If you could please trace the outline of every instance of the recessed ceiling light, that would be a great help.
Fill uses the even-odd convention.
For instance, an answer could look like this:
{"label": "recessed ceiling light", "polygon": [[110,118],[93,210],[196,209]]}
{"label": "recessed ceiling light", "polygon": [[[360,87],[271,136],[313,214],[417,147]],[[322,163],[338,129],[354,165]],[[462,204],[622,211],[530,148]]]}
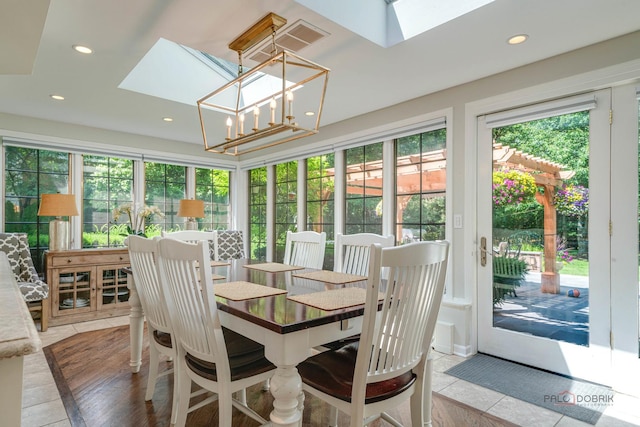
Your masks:
{"label": "recessed ceiling light", "polygon": [[315,113],[312,111],[308,111],[304,113],[306,114],[304,115],[309,116],[313,116]]}
{"label": "recessed ceiling light", "polygon": [[515,45],[520,44],[524,42],[528,39],[529,36],[525,34],[519,34],[511,37],[506,41],[511,45]]}
{"label": "recessed ceiling light", "polygon": [[63,100],[65,99],[64,96],[59,95],[55,94],[53,94],[49,96],[51,97],[51,98],[55,100]]}
{"label": "recessed ceiling light", "polygon": [[86,54],[90,54],[93,52],[91,48],[81,45],[72,45],[73,49],[80,53]]}
{"label": "recessed ceiling light", "polygon": [[173,118],[169,117],[163,117],[163,121],[168,122],[172,122],[173,120]]}

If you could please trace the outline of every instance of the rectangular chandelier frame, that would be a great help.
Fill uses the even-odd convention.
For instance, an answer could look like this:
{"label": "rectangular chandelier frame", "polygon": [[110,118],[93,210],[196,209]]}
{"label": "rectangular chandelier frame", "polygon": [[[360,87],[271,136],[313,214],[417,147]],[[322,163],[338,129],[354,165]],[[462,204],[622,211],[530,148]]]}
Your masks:
{"label": "rectangular chandelier frame", "polygon": [[[205,151],[234,155],[239,155],[274,146],[318,133],[328,79],[329,69],[301,57],[291,52],[284,50],[240,76],[239,77],[197,101],[199,114],[204,141]],[[278,117],[279,121],[271,123],[265,127],[258,128],[246,134],[236,132],[237,136],[220,142],[209,143],[206,130],[203,108],[207,108],[218,111],[227,113],[234,117],[233,123],[238,124],[240,115],[250,113],[255,104],[259,105],[268,103],[272,99],[276,99],[280,105]],[[286,114],[287,91],[294,92],[312,80],[324,77],[315,120],[315,125],[311,127],[301,127]],[[263,69],[275,65],[282,65],[282,89],[272,93],[249,105],[240,106],[240,95],[244,82],[249,81]],[[287,67],[303,67],[316,71],[312,75],[286,88]],[[238,87],[238,94],[234,108],[209,101],[213,98],[233,87]],[[294,133],[255,147],[241,148],[242,145],[288,131]]]}
{"label": "rectangular chandelier frame", "polygon": [[[236,156],[271,147],[318,133],[328,80],[329,69],[285,49],[276,52],[274,40],[274,53],[270,58],[246,72],[242,72],[242,51],[248,49],[270,34],[275,38],[275,30],[287,21],[272,13],[261,20],[235,40],[229,44],[230,48],[238,51],[240,59],[240,69],[238,77],[198,100],[197,105],[204,142],[205,151]],[[298,104],[304,105],[304,113],[298,121],[293,113],[294,95]],[[270,120],[259,120],[261,113],[260,108],[265,106]],[[253,127],[248,119],[245,127],[245,118],[250,117],[253,112]],[[247,89],[250,84],[257,85],[254,90]],[[248,101],[249,93],[255,98]],[[261,80],[267,84],[259,86]],[[243,96],[243,89],[248,92]]]}

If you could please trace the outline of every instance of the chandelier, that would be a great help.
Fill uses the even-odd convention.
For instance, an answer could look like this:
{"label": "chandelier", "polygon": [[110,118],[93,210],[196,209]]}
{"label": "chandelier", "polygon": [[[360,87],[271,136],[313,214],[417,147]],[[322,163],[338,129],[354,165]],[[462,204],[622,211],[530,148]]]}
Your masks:
{"label": "chandelier", "polygon": [[[287,23],[285,19],[273,13],[269,13],[229,44],[229,48],[237,52],[239,58],[238,77],[198,100],[197,103],[205,151],[237,156],[316,134],[319,127],[329,73],[328,69],[285,49],[277,47],[275,39],[276,31]],[[243,53],[270,36],[272,40],[272,52],[269,58],[248,71],[244,71],[242,63]]]}

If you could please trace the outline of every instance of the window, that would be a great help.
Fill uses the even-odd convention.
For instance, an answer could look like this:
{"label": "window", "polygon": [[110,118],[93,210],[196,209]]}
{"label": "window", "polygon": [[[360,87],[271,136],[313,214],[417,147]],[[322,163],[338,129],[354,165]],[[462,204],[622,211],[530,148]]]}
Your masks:
{"label": "window", "polygon": [[49,222],[54,218],[37,216],[41,194],[56,193],[69,193],[69,154],[64,152],[52,151],[20,147],[5,146],[5,231],[9,233],[16,232],[27,233],[33,260],[38,271],[43,272],[43,252],[48,248]]}
{"label": "window", "polygon": [[345,234],[366,233],[382,234],[382,199],[383,165],[382,161],[383,145],[381,142],[360,147],[346,149],[346,169],[345,173],[346,191],[346,197]]}
{"label": "window", "polygon": [[169,231],[170,230],[179,229],[178,224],[182,225],[184,219],[176,216],[179,206],[179,201],[185,198],[186,192],[186,168],[182,166],[161,163],[149,162],[145,162],[145,204],[149,206],[155,206],[162,212],[164,216],[158,215],[151,215],[145,225],[145,233],[148,237],[160,235],[162,229]]}
{"label": "window", "polygon": [[126,237],[129,218],[125,215],[120,217],[117,224],[113,219],[113,209],[131,203],[133,196],[133,160],[120,158],[91,155],[83,155],[83,204],[82,208],[83,216],[83,239],[82,247],[99,247],[122,246]]}
{"label": "window", "polygon": [[327,241],[323,268],[329,270],[333,270],[334,226],[334,177],[333,173],[335,154],[330,154],[313,157],[307,159],[307,198],[306,202],[307,220],[307,230],[319,232],[326,232],[326,237]]}
{"label": "window", "polygon": [[286,241],[286,234],[288,230],[296,231],[297,227],[297,161],[291,161],[286,163],[282,163],[275,166],[276,181],[275,204],[275,259],[278,263],[283,261]]}
{"label": "window", "polygon": [[221,230],[228,229],[230,224],[229,211],[229,171],[200,168],[196,168],[195,173],[195,199],[205,201],[205,218],[197,220],[200,222],[200,229],[207,230]]}
{"label": "window", "polygon": [[414,241],[444,239],[445,235],[446,158],[446,129],[439,129],[401,138],[396,141],[396,217],[401,219],[396,225],[396,238],[398,244]]}
{"label": "window", "polygon": [[255,259],[265,261],[266,257],[267,241],[266,243],[267,217],[266,213],[267,207],[267,172],[266,167],[249,170],[249,232],[250,250],[249,257]]}

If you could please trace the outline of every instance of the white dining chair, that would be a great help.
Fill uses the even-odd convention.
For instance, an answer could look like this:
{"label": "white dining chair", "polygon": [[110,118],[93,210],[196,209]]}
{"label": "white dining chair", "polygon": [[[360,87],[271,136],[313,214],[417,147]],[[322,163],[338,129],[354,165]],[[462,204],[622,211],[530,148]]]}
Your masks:
{"label": "white dining chair", "polygon": [[308,268],[322,269],[324,258],[326,242],[326,232],[321,232],[307,231],[297,232],[287,231],[284,257],[283,264],[292,265]]}
{"label": "white dining chair", "polygon": [[175,334],[178,354],[177,361],[179,365],[178,392],[180,397],[178,402],[176,426],[184,426],[189,412],[209,402],[199,402],[190,407],[189,399],[181,398],[189,395],[193,382],[202,388],[215,393],[219,404],[219,425],[230,427],[232,419],[232,406],[261,424],[268,422],[240,400],[234,399],[233,394],[240,392],[252,385],[265,382],[272,375],[275,368],[264,356],[264,346],[221,326],[214,293],[211,268],[196,268],[208,260],[208,245],[202,241],[195,244],[166,238],[160,240],[158,262],[160,279]]}
{"label": "white dining chair", "polygon": [[[336,350],[329,350],[316,355],[298,365],[298,370],[303,382],[303,390],[323,400],[351,417],[350,427],[366,425],[377,418],[381,418],[395,426],[402,425],[385,412],[410,399],[411,425],[415,426],[430,425],[432,363],[430,357],[430,346],[443,294],[448,259],[449,245],[447,241],[435,242],[425,241],[384,249],[378,244],[371,246],[367,293],[360,340]],[[381,289],[381,267],[389,267],[389,278]],[[379,292],[383,292],[384,298],[379,312]]]}
{"label": "white dining chair", "polygon": [[184,230],[180,230],[172,232],[167,232],[163,230],[161,232],[161,237],[164,237],[192,243],[196,243],[200,241],[208,241],[209,246],[210,260],[217,260],[216,253],[216,247],[217,236],[215,231]]}
{"label": "white dining chair", "polygon": [[[395,239],[393,235],[386,236],[370,233],[360,233],[345,235],[341,233],[336,233],[334,251],[334,271],[344,273],[364,276],[368,276],[369,268],[370,250],[372,244],[379,244],[382,248],[393,247],[395,243]],[[329,348],[338,348],[351,342],[359,340],[359,334],[326,344],[316,348],[322,350]],[[380,276],[384,279],[387,278],[387,269],[383,269]]]}
{"label": "white dining chair", "polygon": [[334,271],[364,276],[368,275],[370,250],[371,245],[377,243],[383,248],[394,246],[395,240],[393,235],[386,236],[370,233],[360,233],[345,235],[341,233],[336,233],[334,251]]}
{"label": "white dining chair", "polygon": [[213,232],[214,234],[214,260],[220,261],[224,261],[232,259],[239,259],[246,258],[244,247],[243,234],[241,230],[218,230]]}
{"label": "white dining chair", "polygon": [[156,265],[158,246],[158,239],[149,239],[131,234],[127,239],[127,243],[132,274],[138,296],[146,317],[150,355],[147,387],[144,400],[148,401],[152,399],[158,377],[174,374],[174,387],[171,420],[172,424],[176,422],[178,394],[176,389],[178,369],[171,368],[159,373],[160,355],[164,355],[175,363],[176,349],[168,311],[162,292]]}

